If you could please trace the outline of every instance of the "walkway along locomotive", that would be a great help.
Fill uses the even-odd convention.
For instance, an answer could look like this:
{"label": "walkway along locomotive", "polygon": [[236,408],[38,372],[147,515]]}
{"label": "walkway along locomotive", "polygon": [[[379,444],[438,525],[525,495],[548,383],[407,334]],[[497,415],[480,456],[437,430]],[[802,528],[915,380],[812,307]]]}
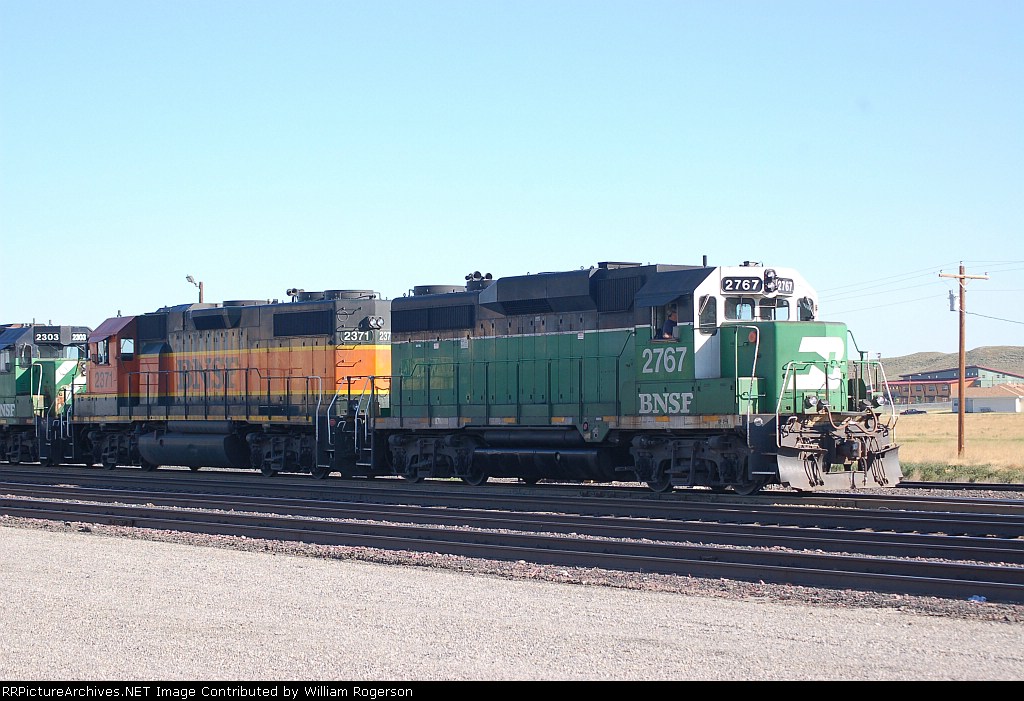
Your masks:
{"label": "walkway along locomotive", "polygon": [[391,302],[370,291],[298,292],[286,303],[233,302],[185,305],[138,316],[109,318],[90,334],[86,390],[76,395],[69,439],[40,445],[42,454],[59,453],[58,460],[154,468],[159,465],[247,467],[270,473],[292,471],[351,476],[397,475],[412,481],[453,477],[478,485],[493,477],[569,481],[640,481],[658,491],[689,485],[749,494],[774,483],[800,490],[896,485],[901,478],[891,404],[881,365],[858,350],[844,323],[817,321],[817,294],[796,271],[752,263],[723,267],[605,263],[588,269],[497,278],[475,274],[459,285],[424,285]]}

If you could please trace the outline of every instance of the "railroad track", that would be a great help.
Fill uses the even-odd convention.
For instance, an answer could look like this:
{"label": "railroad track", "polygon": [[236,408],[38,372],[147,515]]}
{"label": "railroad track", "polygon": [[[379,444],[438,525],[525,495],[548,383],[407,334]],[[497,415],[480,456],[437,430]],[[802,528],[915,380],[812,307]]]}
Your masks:
{"label": "railroad track", "polygon": [[951,482],[916,482],[904,480],[895,486],[902,489],[919,489],[928,490],[935,489],[969,491],[979,490],[992,491],[1024,492],[1024,484],[1006,483]]}
{"label": "railroad track", "polygon": [[373,501],[402,500],[407,503],[426,505],[446,505],[454,508],[490,505],[500,509],[505,504],[519,504],[541,510],[548,508],[552,499],[563,504],[574,498],[581,513],[601,513],[672,518],[700,503],[734,504],[738,514],[764,504],[806,506],[840,506],[900,511],[913,504],[915,509],[930,511],[1024,514],[1024,499],[1010,498],[999,500],[964,497],[913,495],[894,490],[889,492],[829,493],[800,494],[786,490],[771,490],[749,497],[682,489],[659,494],[644,487],[543,483],[532,488],[512,481],[488,483],[480,487],[470,487],[459,480],[410,483],[400,479],[342,479],[338,476],[316,481],[307,475],[279,475],[269,479],[248,471],[227,469],[196,472],[174,468],[152,473],[130,468],[113,471],[84,467],[0,466],[0,480],[55,484],[69,480],[77,484],[107,487],[131,486],[141,490],[166,490],[234,494],[291,496],[302,498],[344,499]]}
{"label": "railroad track", "polygon": [[[849,506],[846,500],[837,501],[843,508],[826,509],[816,505],[744,504],[672,500],[673,517],[663,516],[664,500],[589,498],[569,490],[543,499],[501,494],[473,498],[487,509],[410,503],[373,503],[358,488],[319,499],[288,497],[158,492],[143,483],[137,488],[100,488],[83,485],[12,482],[0,483],[0,512],[11,516],[335,545],[438,553],[496,560],[520,560],[548,564],[955,598],[982,596],[992,601],[1024,604],[1024,524],[1019,513],[968,513],[907,511],[900,514]],[[385,490],[395,501],[429,500],[431,490]],[[658,515],[636,514],[653,505]],[[976,535],[948,535],[955,530]]]}

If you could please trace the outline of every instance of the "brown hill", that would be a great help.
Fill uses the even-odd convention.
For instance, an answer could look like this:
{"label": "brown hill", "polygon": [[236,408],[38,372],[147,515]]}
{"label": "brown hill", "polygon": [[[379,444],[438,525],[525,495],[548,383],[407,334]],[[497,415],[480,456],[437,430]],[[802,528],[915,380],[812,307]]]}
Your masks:
{"label": "brown hill", "polygon": [[[881,359],[888,380],[897,380],[901,375],[958,368],[959,364],[959,353],[920,352],[904,356]],[[1024,346],[988,346],[966,351],[965,356],[966,366],[976,365],[985,368],[1024,376]]]}

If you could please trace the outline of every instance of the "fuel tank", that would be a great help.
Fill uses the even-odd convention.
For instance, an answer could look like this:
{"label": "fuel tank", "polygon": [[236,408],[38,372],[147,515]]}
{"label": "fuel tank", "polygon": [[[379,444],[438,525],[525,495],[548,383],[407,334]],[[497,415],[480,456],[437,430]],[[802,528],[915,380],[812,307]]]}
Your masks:
{"label": "fuel tank", "polygon": [[138,450],[144,460],[154,465],[166,465],[196,467],[230,467],[247,468],[251,467],[248,447],[243,439],[235,434],[179,433],[158,431],[140,436],[138,440]]}

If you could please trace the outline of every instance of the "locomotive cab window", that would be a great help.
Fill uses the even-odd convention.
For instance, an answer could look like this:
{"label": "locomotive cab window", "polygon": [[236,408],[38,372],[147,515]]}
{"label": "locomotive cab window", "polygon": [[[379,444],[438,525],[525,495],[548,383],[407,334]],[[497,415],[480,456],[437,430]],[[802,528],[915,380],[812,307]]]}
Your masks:
{"label": "locomotive cab window", "polygon": [[109,339],[104,339],[96,342],[96,347],[95,360],[97,364],[105,365],[110,363],[109,348]]}
{"label": "locomotive cab window", "polygon": [[677,340],[679,336],[679,324],[693,324],[693,300],[692,295],[682,295],[664,306],[652,308],[652,317],[651,321],[652,339],[659,340]]}
{"label": "locomotive cab window", "polygon": [[729,320],[753,320],[756,306],[756,302],[753,298],[735,297],[727,297],[725,300],[725,318]]}
{"label": "locomotive cab window", "polygon": [[120,340],[120,359],[126,361],[134,359],[134,339],[130,338],[124,338]]}
{"label": "locomotive cab window", "polygon": [[798,300],[799,318],[800,321],[813,321],[815,317],[814,300],[808,297],[803,297]]}
{"label": "locomotive cab window", "polygon": [[12,370],[12,355],[10,347],[0,350],[0,373],[10,373]]}
{"label": "locomotive cab window", "polygon": [[761,300],[760,309],[760,319],[768,321],[788,321],[790,316],[789,300],[778,298],[766,298]]}
{"label": "locomotive cab window", "polygon": [[713,335],[717,333],[717,298],[711,295],[705,295],[700,298],[699,311],[699,332],[705,335]]}

